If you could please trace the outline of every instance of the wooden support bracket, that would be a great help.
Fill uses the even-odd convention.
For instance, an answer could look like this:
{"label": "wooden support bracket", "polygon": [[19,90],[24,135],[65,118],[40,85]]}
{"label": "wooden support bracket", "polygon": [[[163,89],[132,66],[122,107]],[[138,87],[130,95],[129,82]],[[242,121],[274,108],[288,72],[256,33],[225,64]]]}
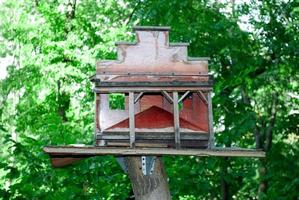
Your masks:
{"label": "wooden support bracket", "polygon": [[143,94],[143,92],[140,92],[134,100],[134,103],[138,103],[137,102],[141,97]]}
{"label": "wooden support bracket", "polygon": [[190,92],[191,91],[186,91],[182,97],[181,95],[181,98],[177,101],[179,102],[183,101]]}
{"label": "wooden support bracket", "polygon": [[169,92],[163,91],[161,92],[165,98],[170,102],[168,103],[173,103],[173,98],[167,93]]}
{"label": "wooden support bracket", "polygon": [[197,93],[200,99],[202,99],[202,100],[207,106],[209,104],[208,100],[206,98],[202,92],[203,91],[198,91],[195,93]]}

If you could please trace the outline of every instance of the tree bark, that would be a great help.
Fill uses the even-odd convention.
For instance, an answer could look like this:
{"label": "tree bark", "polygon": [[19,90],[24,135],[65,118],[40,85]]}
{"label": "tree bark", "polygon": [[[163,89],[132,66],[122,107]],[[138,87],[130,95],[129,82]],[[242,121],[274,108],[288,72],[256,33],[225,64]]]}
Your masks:
{"label": "tree bark", "polygon": [[228,175],[229,160],[228,157],[224,157],[226,158],[223,158],[221,169],[221,199],[223,200],[227,200],[231,199],[229,191],[229,184],[226,179],[226,178]]}
{"label": "tree bark", "polygon": [[171,198],[165,170],[162,162],[161,157],[157,157],[154,166],[154,172],[150,175],[145,175],[142,173],[141,158],[140,156],[129,156],[125,158],[128,169],[128,173],[131,183],[134,194],[136,200],[158,200],[156,199],[170,200]]}
{"label": "tree bark", "polygon": [[[261,130],[256,130],[256,148],[258,148],[262,149],[266,152],[269,152],[272,147],[273,127],[274,129],[277,110],[278,93],[275,93],[273,94],[272,95],[272,102],[270,112],[270,116],[267,128],[266,129],[266,125],[262,127],[264,131],[265,132],[261,133]],[[261,180],[259,185],[258,194],[258,199],[264,199],[266,196],[268,188],[268,181],[269,181],[267,177],[267,158],[265,158],[260,161],[259,173]],[[263,137],[264,141],[261,141],[261,135],[265,136]]]}
{"label": "tree bark", "polygon": [[266,193],[268,188],[268,181],[266,177],[267,173],[267,163],[266,159],[262,159],[260,162],[260,166],[258,170],[261,181],[260,182],[258,190],[258,199],[264,199],[266,197]]}

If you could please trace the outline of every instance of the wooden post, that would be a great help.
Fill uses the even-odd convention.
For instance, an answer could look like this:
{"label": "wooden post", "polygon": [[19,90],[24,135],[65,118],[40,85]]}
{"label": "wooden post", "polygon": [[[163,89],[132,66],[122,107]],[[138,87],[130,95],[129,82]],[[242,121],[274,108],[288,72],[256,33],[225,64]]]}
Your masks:
{"label": "wooden post", "polygon": [[135,200],[170,200],[171,198],[167,178],[161,158],[162,157],[157,157],[155,162],[153,174],[149,175],[145,175],[142,173],[141,158],[140,156],[130,156],[125,158],[128,168],[128,175],[130,179],[135,198]]}
{"label": "wooden post", "polygon": [[176,148],[180,148],[181,145],[180,144],[181,140],[180,142],[180,130],[179,119],[179,115],[178,98],[178,92],[173,92],[173,110],[174,124],[175,140]]}
{"label": "wooden post", "polygon": [[212,103],[211,92],[209,92],[207,97],[208,107],[208,113],[209,129],[209,145],[208,143],[209,148],[213,148],[214,146],[214,137],[213,122],[213,118]]}
{"label": "wooden post", "polygon": [[[98,145],[96,141],[97,141],[97,134],[100,133],[101,133],[100,120],[100,105],[101,101],[100,103],[101,94],[97,93],[96,94],[95,99],[96,97],[95,104],[95,125],[94,136],[94,140],[97,146]],[[104,142],[103,141],[99,142],[102,143],[99,145],[104,145]]]}
{"label": "wooden post", "polygon": [[134,93],[135,92],[129,92],[129,122],[130,138],[130,147],[133,148],[135,147],[135,119],[133,118],[135,118],[134,114],[135,116],[134,100],[135,102]]}

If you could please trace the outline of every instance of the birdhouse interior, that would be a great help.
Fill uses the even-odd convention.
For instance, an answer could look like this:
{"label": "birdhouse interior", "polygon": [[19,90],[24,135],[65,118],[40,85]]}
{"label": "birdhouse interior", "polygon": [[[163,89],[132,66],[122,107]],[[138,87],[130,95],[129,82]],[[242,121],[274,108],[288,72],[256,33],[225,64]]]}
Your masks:
{"label": "birdhouse interior", "polygon": [[95,135],[97,146],[106,146],[123,147],[128,146],[132,148],[141,147],[190,148],[208,148],[213,146],[213,125],[211,95],[213,81],[208,72],[208,58],[189,58],[187,52],[188,43],[169,43],[169,27],[135,27],[136,42],[116,42],[118,59],[99,61],[97,65],[96,73],[91,80],[95,83],[96,105],[95,122],[96,126]]}

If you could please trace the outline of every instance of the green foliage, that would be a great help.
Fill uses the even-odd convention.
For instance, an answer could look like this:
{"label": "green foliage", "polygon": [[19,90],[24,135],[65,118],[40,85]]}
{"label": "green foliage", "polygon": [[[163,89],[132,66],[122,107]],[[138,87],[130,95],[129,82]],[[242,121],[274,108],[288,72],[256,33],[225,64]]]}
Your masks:
{"label": "green foliage", "polygon": [[125,108],[125,95],[120,93],[111,93],[113,94],[109,94],[109,108],[115,110],[124,110]]}
{"label": "green foliage", "polygon": [[[213,102],[217,146],[254,148],[256,146],[267,151],[267,158],[263,160],[230,158],[165,157],[164,159],[173,199],[225,199],[225,192],[228,199],[298,199],[299,176],[298,171],[299,140],[298,113],[299,108],[298,93],[299,5],[297,1],[278,1],[274,0],[256,1],[246,4],[217,3],[217,1],[150,0],[140,1],[124,0],[120,1],[112,0],[99,1],[95,0],[81,1],[66,0],[52,1],[7,0],[0,3],[0,57],[13,60],[7,67],[7,77],[0,82],[0,199],[128,199],[131,192],[130,182],[112,156],[90,158],[63,169],[52,169],[48,158],[42,151],[42,146],[83,143],[93,144],[94,112],[94,96],[89,78],[95,72],[95,62],[100,59],[114,59],[116,55],[114,41],[133,40],[130,29],[132,25],[166,25],[172,27],[171,40],[177,42],[189,42],[189,56],[210,56],[210,69],[215,78]],[[123,95],[116,94],[111,96],[109,103],[110,107],[123,109],[125,99]],[[243,16],[249,19],[250,31],[240,30],[240,20]]]}

